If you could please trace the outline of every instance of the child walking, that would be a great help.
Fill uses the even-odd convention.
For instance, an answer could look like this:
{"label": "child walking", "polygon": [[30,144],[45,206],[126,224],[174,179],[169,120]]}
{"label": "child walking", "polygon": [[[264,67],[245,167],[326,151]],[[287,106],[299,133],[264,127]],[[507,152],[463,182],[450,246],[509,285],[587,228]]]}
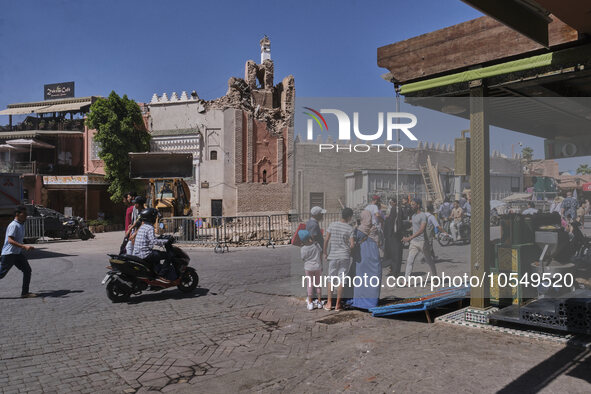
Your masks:
{"label": "child walking", "polygon": [[[321,283],[322,263],[322,250],[319,244],[313,241],[308,230],[298,230],[298,236],[304,245],[301,249],[301,257],[304,262],[305,278],[307,285],[307,294],[308,296],[306,301],[308,310],[318,309],[323,308]],[[314,287],[316,291],[317,300],[312,301]]]}

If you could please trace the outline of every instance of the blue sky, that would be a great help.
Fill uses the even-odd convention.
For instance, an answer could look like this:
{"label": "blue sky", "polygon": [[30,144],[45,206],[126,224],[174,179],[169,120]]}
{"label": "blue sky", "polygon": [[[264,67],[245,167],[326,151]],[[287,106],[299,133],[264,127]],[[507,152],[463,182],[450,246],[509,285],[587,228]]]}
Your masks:
{"label": "blue sky", "polygon": [[[76,96],[107,95],[113,90],[139,101],[149,101],[153,93],[195,91],[204,99],[217,98],[225,93],[229,76],[243,76],[245,60],[259,60],[259,40],[265,33],[271,39],[276,81],[292,73],[296,82],[296,94],[301,97],[387,97],[392,95],[392,85],[379,78],[386,70],[377,67],[376,51],[378,47],[478,17],[480,13],[458,0],[318,1],[226,1],[80,0],[42,1],[4,0],[0,17],[0,38],[3,47],[0,56],[0,109],[10,103],[43,100],[43,85],[47,83],[76,81]],[[537,157],[543,154],[543,140],[509,132],[493,132],[491,147],[510,155],[511,145],[520,142],[533,147]],[[437,142],[453,143],[454,134],[442,136],[433,132],[432,139]],[[584,158],[561,163],[561,170],[574,169]]]}

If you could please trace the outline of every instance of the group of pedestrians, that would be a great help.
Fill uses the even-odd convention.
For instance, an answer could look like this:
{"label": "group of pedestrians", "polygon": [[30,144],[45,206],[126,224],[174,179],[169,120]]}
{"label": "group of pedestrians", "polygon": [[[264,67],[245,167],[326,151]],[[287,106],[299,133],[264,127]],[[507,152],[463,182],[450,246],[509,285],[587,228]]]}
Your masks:
{"label": "group of pedestrians", "polygon": [[[340,285],[333,288],[332,282],[328,280],[326,304],[322,300],[321,278],[323,270],[323,261],[328,264],[326,271],[329,277],[370,278],[378,278],[378,283],[369,284],[364,280],[360,287],[353,280],[345,283],[354,283],[352,296],[347,302],[348,306],[365,309],[377,306],[380,294],[382,270],[382,262],[388,262],[390,266],[389,276],[400,276],[403,257],[403,243],[410,243],[404,275],[408,284],[417,258],[422,256],[429,267],[432,275],[437,275],[433,245],[436,232],[445,232],[434,213],[432,204],[424,212],[421,199],[414,199],[408,203],[401,203],[395,198],[388,200],[389,209],[386,214],[382,209],[380,198],[376,196],[360,213],[356,225],[352,226],[353,212],[351,208],[344,208],[341,213],[341,219],[329,224],[324,234],[319,227],[326,211],[319,207],[312,207],[311,217],[305,224],[305,230],[299,230],[298,236],[302,243],[301,256],[304,266],[308,297],[306,303],[309,310],[319,308],[341,310],[343,306],[343,281],[339,281]],[[407,228],[409,221],[411,228]]]}

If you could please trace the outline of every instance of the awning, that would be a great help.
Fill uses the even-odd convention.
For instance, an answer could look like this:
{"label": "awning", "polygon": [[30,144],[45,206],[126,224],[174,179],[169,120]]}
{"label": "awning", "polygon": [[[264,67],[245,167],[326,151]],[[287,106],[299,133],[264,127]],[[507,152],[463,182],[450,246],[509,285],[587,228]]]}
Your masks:
{"label": "awning", "polygon": [[25,138],[33,138],[37,136],[47,135],[49,136],[66,135],[79,136],[83,136],[84,133],[79,131],[71,131],[49,130],[27,130],[25,131],[20,131],[0,132],[0,140],[10,139]]}
{"label": "awning", "polygon": [[25,146],[34,148],[51,149],[55,149],[55,146],[41,141],[39,141],[32,139],[13,139],[15,140],[10,140],[6,141],[8,145],[9,144],[15,146]]}
{"label": "awning", "polygon": [[80,111],[84,107],[89,106],[93,103],[89,100],[87,102],[83,102],[63,104],[52,105],[45,107],[41,107],[34,112],[39,113],[64,112],[67,111]]}
{"label": "awning", "polygon": [[90,106],[99,97],[95,96],[90,96],[88,97],[72,98],[51,100],[35,102],[10,104],[7,109],[0,111],[0,115],[21,115],[37,113],[65,112],[70,111],[80,111],[82,108]]}
{"label": "awning", "polygon": [[92,175],[88,174],[86,175],[58,176],[43,176],[43,184],[46,186],[62,186],[85,185],[108,185],[108,183],[103,175]]}
{"label": "awning", "polygon": [[37,111],[39,111],[43,109],[48,107],[46,104],[42,106],[30,107],[26,107],[10,108],[0,111],[0,115],[20,115],[36,113],[41,113]]}

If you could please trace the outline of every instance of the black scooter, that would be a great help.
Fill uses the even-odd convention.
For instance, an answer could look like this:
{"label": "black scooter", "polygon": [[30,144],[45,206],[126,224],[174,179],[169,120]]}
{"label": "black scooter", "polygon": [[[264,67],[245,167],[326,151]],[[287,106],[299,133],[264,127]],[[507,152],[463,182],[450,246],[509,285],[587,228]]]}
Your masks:
{"label": "black scooter", "polygon": [[107,285],[106,290],[108,298],[115,303],[128,301],[132,294],[139,295],[145,290],[157,291],[176,286],[182,292],[193,292],[198,285],[199,277],[194,268],[188,266],[191,258],[182,250],[179,247],[173,246],[174,241],[174,237],[162,237],[169,239],[165,246],[168,257],[177,275],[177,279],[173,281],[168,280],[157,275],[151,264],[138,257],[130,255],[122,254],[117,255],[109,254],[109,261],[111,265],[108,267],[109,271],[101,283]]}

